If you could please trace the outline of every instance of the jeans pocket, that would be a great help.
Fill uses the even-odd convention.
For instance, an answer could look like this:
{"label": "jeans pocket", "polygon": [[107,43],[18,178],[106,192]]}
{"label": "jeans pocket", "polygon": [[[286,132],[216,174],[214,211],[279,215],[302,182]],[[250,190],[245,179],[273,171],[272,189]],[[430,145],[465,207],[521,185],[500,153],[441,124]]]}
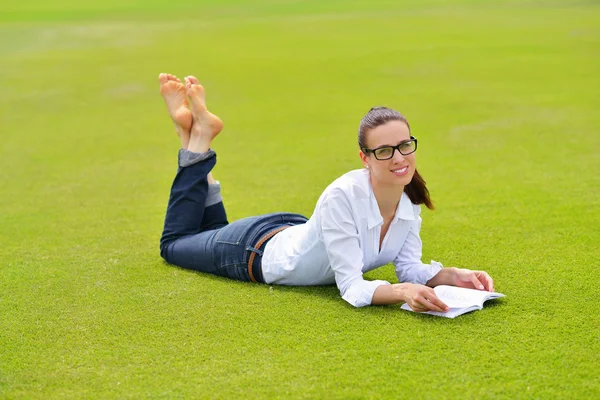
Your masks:
{"label": "jeans pocket", "polygon": [[220,271],[217,275],[228,276],[232,275],[232,271],[233,271],[239,268],[245,268],[248,262],[248,258],[245,244],[240,242],[239,244],[231,243],[223,240],[216,243],[214,247],[214,258],[216,261],[216,269]]}

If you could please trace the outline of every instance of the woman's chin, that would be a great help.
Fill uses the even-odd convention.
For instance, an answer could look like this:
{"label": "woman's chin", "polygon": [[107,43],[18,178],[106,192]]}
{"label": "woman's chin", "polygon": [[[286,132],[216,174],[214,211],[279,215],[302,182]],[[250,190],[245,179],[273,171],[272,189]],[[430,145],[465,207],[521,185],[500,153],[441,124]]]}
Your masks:
{"label": "woman's chin", "polygon": [[412,172],[410,173],[405,174],[407,175],[395,176],[393,178],[394,184],[405,186],[409,184],[412,180],[413,174]]}

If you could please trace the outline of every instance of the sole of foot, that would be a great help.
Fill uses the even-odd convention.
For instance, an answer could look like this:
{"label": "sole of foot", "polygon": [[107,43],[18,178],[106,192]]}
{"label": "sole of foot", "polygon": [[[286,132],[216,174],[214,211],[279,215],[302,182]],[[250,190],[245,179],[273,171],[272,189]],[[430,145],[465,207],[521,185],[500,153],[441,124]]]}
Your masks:
{"label": "sole of foot", "polygon": [[184,84],[174,75],[165,73],[159,74],[160,92],[164,99],[170,116],[175,126],[176,131],[180,138],[183,148],[187,148],[189,141],[191,129],[193,122],[193,117],[189,107],[187,95],[187,90]]}

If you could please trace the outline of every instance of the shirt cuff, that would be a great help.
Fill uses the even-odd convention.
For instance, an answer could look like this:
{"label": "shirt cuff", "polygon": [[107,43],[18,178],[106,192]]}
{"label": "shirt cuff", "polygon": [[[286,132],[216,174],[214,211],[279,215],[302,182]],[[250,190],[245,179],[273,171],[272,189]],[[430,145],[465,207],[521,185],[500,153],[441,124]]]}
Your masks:
{"label": "shirt cuff", "polygon": [[355,307],[363,307],[369,305],[371,305],[374,292],[379,286],[385,285],[389,285],[390,283],[386,281],[380,280],[368,281],[364,280],[360,280],[352,284],[346,291],[343,295],[342,298],[349,303]]}
{"label": "shirt cuff", "polygon": [[436,261],[431,260],[429,265],[427,264],[423,264],[423,268],[419,272],[414,282],[420,284],[424,285],[444,268],[442,264]]}

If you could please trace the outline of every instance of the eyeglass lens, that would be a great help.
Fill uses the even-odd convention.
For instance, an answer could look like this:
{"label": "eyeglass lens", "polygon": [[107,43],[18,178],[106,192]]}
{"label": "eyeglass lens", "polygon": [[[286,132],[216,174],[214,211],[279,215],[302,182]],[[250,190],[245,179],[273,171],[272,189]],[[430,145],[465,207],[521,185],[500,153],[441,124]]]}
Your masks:
{"label": "eyeglass lens", "polygon": [[394,149],[398,149],[402,155],[408,155],[415,151],[415,141],[407,141],[409,142],[402,143],[395,147],[390,146],[388,147],[383,147],[375,150],[374,153],[377,159],[388,159],[393,157]]}

